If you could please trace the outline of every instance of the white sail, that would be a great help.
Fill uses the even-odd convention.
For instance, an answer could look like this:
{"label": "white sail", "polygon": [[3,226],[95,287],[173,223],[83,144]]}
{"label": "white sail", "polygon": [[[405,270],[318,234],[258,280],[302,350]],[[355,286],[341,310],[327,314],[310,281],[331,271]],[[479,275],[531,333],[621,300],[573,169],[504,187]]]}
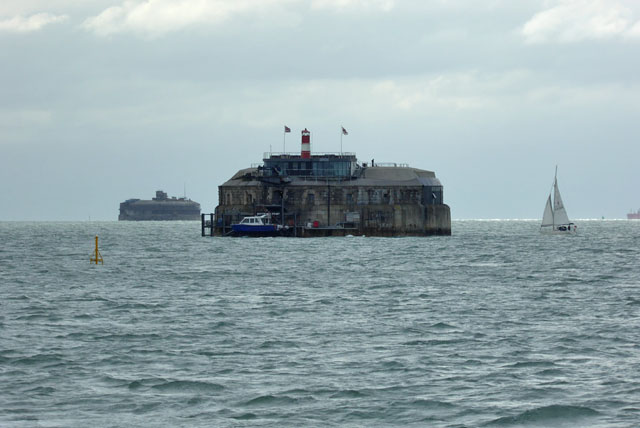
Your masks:
{"label": "white sail", "polygon": [[551,199],[551,193],[549,196],[544,210],[542,222],[542,226],[553,226],[553,213]]}
{"label": "white sail", "polygon": [[570,222],[566,211],[563,204],[556,179],[554,182],[554,203],[553,207],[554,221],[554,225],[558,225],[567,224]]}

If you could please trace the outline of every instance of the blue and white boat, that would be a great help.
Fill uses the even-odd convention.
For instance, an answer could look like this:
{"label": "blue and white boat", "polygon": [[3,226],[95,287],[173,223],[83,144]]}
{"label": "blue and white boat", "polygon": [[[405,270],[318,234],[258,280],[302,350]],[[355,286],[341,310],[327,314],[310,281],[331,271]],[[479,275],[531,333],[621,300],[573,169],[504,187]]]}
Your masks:
{"label": "blue and white boat", "polygon": [[230,225],[234,235],[249,236],[275,236],[281,233],[282,226],[277,224],[272,223],[270,214],[259,214],[255,216],[244,217],[240,223]]}

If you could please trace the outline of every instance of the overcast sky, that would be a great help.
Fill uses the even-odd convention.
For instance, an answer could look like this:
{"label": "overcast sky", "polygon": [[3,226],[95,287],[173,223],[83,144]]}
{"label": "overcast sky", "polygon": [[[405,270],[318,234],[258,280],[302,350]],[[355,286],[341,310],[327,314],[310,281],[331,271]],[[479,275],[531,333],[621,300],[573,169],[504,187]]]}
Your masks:
{"label": "overcast sky", "polygon": [[636,0],[26,0],[3,0],[0,4],[0,220],[117,220],[119,203],[130,198],[150,199],[158,188],[176,196],[186,195],[201,204],[203,212],[213,212],[218,200],[218,187],[238,170],[260,163],[264,152],[282,150],[284,124],[292,129],[286,140],[286,151],[300,151],[300,129],[312,131],[312,151],[339,152],[341,125],[350,133],[342,139],[343,150],[356,153],[360,161],[397,162],[436,172],[443,185],[453,218],[540,218],[558,164],[558,180],[570,218],[624,218],[629,209],[640,209],[640,1]]}

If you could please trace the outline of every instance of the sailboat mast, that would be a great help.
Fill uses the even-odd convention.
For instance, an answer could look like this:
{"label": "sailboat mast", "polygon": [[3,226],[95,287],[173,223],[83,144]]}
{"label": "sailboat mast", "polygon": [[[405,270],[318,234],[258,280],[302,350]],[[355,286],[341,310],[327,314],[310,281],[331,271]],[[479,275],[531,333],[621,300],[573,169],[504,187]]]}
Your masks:
{"label": "sailboat mast", "polygon": [[557,184],[557,164],[555,167],[553,190],[552,213],[553,225],[554,229],[556,225],[555,220],[555,210],[556,204]]}
{"label": "sailboat mast", "polygon": [[557,164],[555,168],[554,181],[553,189],[554,191],[554,197],[553,201],[554,205],[553,206],[555,210],[557,186]]}

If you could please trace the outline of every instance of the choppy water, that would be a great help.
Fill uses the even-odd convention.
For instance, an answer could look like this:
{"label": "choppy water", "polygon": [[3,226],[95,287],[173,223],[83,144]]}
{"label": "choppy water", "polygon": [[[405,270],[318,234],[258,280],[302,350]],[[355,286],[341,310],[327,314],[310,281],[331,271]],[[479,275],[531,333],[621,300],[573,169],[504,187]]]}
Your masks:
{"label": "choppy water", "polygon": [[[228,426],[414,426],[445,427],[507,426],[632,427],[640,425],[640,221],[581,221],[579,237],[540,236],[534,221],[457,221],[451,237],[411,238],[201,238],[198,222],[158,223],[0,223],[0,427]],[[95,234],[99,235],[105,266],[89,265]]]}

